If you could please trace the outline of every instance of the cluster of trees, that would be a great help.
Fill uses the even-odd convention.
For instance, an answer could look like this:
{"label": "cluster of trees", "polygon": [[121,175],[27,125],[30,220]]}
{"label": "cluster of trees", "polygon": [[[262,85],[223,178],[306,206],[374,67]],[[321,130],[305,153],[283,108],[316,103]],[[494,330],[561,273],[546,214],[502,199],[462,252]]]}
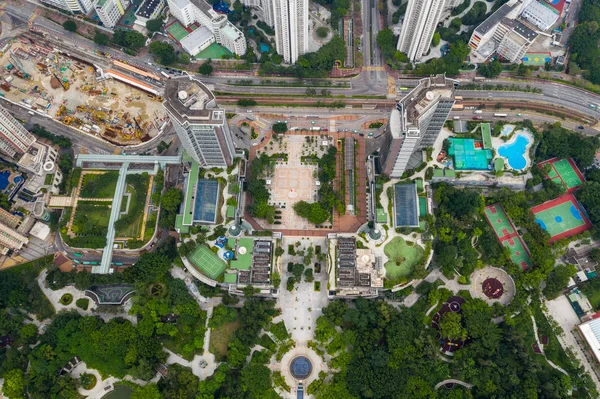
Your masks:
{"label": "cluster of trees", "polygon": [[100,224],[97,217],[90,218],[90,214],[96,214],[107,222],[110,215],[110,209],[105,203],[87,202],[80,201],[78,204],[71,228],[72,232],[77,235],[94,236],[105,236],[108,230],[107,225],[109,223],[104,223]]}
{"label": "cluster of trees", "polygon": [[325,78],[333,68],[336,61],[343,61],[345,54],[345,43],[342,37],[335,35],[332,40],[323,46],[316,52],[307,53],[299,57],[298,61],[295,65],[287,67],[275,64],[275,62],[266,62],[261,64],[260,71],[261,75],[276,74],[294,75],[299,78]]}
{"label": "cluster of trees", "polygon": [[439,207],[439,213],[435,223],[438,239],[435,244],[434,259],[435,263],[440,266],[446,275],[453,275],[455,269],[463,276],[469,276],[478,265],[478,253],[471,243],[473,237],[480,237],[484,229],[482,216],[484,201],[480,194],[475,191],[457,189],[444,183],[435,186],[434,198]]}
{"label": "cluster of trees", "polygon": [[467,26],[474,25],[478,25],[485,20],[486,16],[487,7],[486,3],[481,1],[476,1],[473,5],[465,15],[461,18],[462,24]]}
{"label": "cluster of trees", "polygon": [[294,210],[298,215],[307,219],[315,225],[319,225],[332,218],[333,214],[332,211],[337,202],[344,202],[339,197],[339,193],[334,192],[333,184],[336,174],[336,158],[337,150],[335,146],[330,146],[327,153],[320,158],[318,164],[320,188],[318,192],[319,198],[318,202],[310,203],[303,201],[297,202],[294,206]]}
{"label": "cluster of trees", "polygon": [[543,134],[536,134],[536,139],[539,143],[536,152],[536,161],[540,162],[553,157],[562,158],[573,158],[577,164],[582,170],[592,166],[594,159],[595,153],[600,147],[600,140],[595,136],[585,136],[562,127],[558,121],[544,129]]}
{"label": "cluster of trees", "polygon": [[497,60],[499,59],[495,59],[490,62],[479,66],[478,71],[480,74],[488,78],[494,78],[498,76],[499,76],[503,69],[503,68],[502,64]]}
{"label": "cluster of trees", "polygon": [[159,225],[166,228],[173,229],[175,222],[176,216],[180,205],[183,199],[182,191],[176,188],[168,188],[165,192],[160,199],[161,214],[160,216]]}
{"label": "cluster of trees", "polygon": [[600,49],[597,44],[600,39],[600,32],[599,28],[600,18],[600,4],[594,0],[583,0],[581,8],[578,17],[578,22],[574,30],[569,39],[569,43],[571,55],[569,65],[570,69],[584,70],[583,75],[585,78],[596,84],[600,84]]}
{"label": "cluster of trees", "polygon": [[397,24],[402,16],[406,13],[407,8],[408,4],[408,1],[404,1],[401,5],[401,0],[393,0],[392,3],[397,6],[399,6],[399,7],[396,12],[395,11],[392,15],[392,22],[393,24]]}
{"label": "cluster of trees", "polygon": [[252,216],[266,219],[270,223],[274,223],[275,207],[268,204],[270,194],[266,186],[266,182],[263,177],[266,170],[270,165],[272,160],[264,153],[252,161],[249,168],[247,187],[247,191],[252,195],[252,203],[248,205],[248,210]]}
{"label": "cluster of trees", "polygon": [[330,23],[332,27],[337,28],[339,21],[347,14],[351,7],[350,0],[319,0],[316,2],[322,5],[331,10],[331,14]]}
{"label": "cluster of trees", "polygon": [[156,61],[163,65],[169,65],[175,63],[177,60],[177,55],[174,48],[169,43],[161,41],[153,41],[149,46],[149,53],[153,55]]}
{"label": "cluster of trees", "polygon": [[136,51],[144,46],[146,42],[147,38],[142,34],[134,30],[116,29],[112,37],[112,42],[116,45],[123,47],[131,51]]}
{"label": "cluster of trees", "polygon": [[72,144],[71,140],[67,137],[60,135],[56,135],[48,131],[43,127],[37,124],[35,124],[32,129],[31,132],[36,135],[44,138],[59,146],[62,149],[68,149],[72,148]]}
{"label": "cluster of trees", "polygon": [[[600,222],[600,169],[594,168],[586,170],[586,181],[583,187],[576,194],[577,197],[584,206],[592,222],[597,226]],[[599,228],[595,227],[595,232],[597,232]]]}
{"label": "cluster of trees", "polygon": [[415,74],[419,76],[428,76],[436,74],[446,73],[447,76],[455,76],[459,74],[459,71],[471,49],[466,42],[460,40],[451,44],[447,53],[441,58],[435,58],[427,61],[426,63],[418,64],[415,70]]}

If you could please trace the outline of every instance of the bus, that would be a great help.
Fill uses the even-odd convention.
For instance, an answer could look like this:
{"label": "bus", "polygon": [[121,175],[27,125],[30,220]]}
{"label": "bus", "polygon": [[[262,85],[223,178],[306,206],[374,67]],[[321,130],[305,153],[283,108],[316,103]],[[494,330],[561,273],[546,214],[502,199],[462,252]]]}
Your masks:
{"label": "bus", "polygon": [[496,113],[495,112],[494,117],[507,117],[507,114],[501,113]]}
{"label": "bus", "polygon": [[167,79],[171,79],[171,76],[163,71],[159,72]]}

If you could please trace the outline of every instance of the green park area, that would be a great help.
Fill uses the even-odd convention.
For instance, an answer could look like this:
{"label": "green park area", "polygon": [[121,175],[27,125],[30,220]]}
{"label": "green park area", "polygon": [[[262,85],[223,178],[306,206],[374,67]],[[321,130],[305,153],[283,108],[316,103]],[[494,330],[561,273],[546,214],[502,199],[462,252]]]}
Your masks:
{"label": "green park area", "polygon": [[145,206],[147,198],[149,179],[149,175],[145,174],[132,174],[127,176],[126,181],[126,188],[121,205],[121,213],[119,218],[115,223],[116,237],[138,239],[141,233]]}
{"label": "green park area", "polygon": [[241,325],[239,318],[234,321],[225,323],[212,329],[209,345],[209,351],[215,355],[215,361],[221,362],[226,360],[228,352],[228,345],[232,338],[235,331],[239,329]]}
{"label": "green park area", "polygon": [[414,267],[424,254],[424,251],[422,247],[412,242],[407,242],[401,237],[396,237],[391,241],[385,245],[384,250],[389,259],[385,266],[387,280],[394,280],[408,276],[412,273]]}
{"label": "green park area", "polygon": [[119,173],[116,171],[110,171],[108,172],[95,174],[87,173],[84,175],[79,194],[79,198],[112,198],[114,195]]}
{"label": "green park area", "polygon": [[80,248],[100,248],[104,246],[106,242],[106,235],[108,231],[108,224],[111,210],[109,202],[97,202],[79,201],[75,213],[71,227],[71,231],[76,236],[72,238],[63,233],[63,238],[69,245]]}

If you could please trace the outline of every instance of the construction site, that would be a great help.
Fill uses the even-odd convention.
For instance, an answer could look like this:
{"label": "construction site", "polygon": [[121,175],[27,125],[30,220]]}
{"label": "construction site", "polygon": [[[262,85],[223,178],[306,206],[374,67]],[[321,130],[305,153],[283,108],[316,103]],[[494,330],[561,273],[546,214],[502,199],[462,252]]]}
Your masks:
{"label": "construction site", "polygon": [[0,50],[0,96],[47,115],[67,125],[89,134],[99,136],[116,145],[135,145],[149,140],[158,135],[168,120],[162,105],[162,97],[147,84],[113,70],[100,70],[86,60],[78,59],[46,46],[40,42],[33,43],[28,37],[21,36],[4,45]]}

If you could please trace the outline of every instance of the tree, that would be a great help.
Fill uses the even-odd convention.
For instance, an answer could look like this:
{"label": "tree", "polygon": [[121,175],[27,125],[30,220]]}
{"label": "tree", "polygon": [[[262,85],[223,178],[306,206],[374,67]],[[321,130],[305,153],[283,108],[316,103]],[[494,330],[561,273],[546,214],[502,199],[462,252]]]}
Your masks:
{"label": "tree", "polygon": [[486,64],[480,65],[479,70],[480,73],[484,76],[490,78],[494,78],[498,76],[499,76],[503,69],[502,64],[496,59],[494,59],[494,60]]}
{"label": "tree", "polygon": [[465,340],[467,335],[467,331],[462,325],[462,318],[459,313],[451,312],[447,312],[442,315],[439,325],[440,327],[440,333],[442,337],[451,340]]}
{"label": "tree", "polygon": [[576,267],[572,265],[557,265],[550,273],[546,281],[546,286],[543,291],[544,294],[547,298],[549,300],[556,298],[562,291],[567,285],[569,278],[574,275],[577,271]]}
{"label": "tree", "polygon": [[155,18],[157,19],[148,20],[146,23],[146,28],[151,32],[157,32],[161,30],[162,28],[163,23],[163,19],[161,18]]}
{"label": "tree", "polygon": [[377,43],[380,47],[382,54],[386,60],[393,58],[396,51],[396,46],[395,44],[396,40],[392,30],[388,28],[389,29],[384,29],[379,31],[376,38]]}
{"label": "tree", "polygon": [[131,395],[129,399],[161,399],[162,397],[158,388],[157,384],[151,383],[144,386],[136,386]]}
{"label": "tree", "polygon": [[75,22],[71,20],[68,20],[63,23],[63,28],[68,31],[72,32],[76,32],[77,30],[77,26]]}
{"label": "tree", "polygon": [[21,369],[14,369],[9,371],[4,375],[3,394],[10,398],[18,398],[23,397],[25,393],[26,383],[24,374]]}
{"label": "tree", "polygon": [[96,44],[104,46],[109,44],[110,40],[109,36],[99,31],[95,32],[94,41]]}
{"label": "tree", "polygon": [[288,128],[286,123],[284,122],[278,122],[274,124],[273,124],[272,128],[275,133],[281,134],[287,132]]}
{"label": "tree", "polygon": [[190,58],[188,54],[186,53],[181,53],[178,58],[178,63],[181,64],[186,65],[190,63]]}
{"label": "tree", "polygon": [[158,62],[164,65],[169,65],[175,62],[177,59],[174,48],[169,44],[165,42],[159,41],[155,41],[150,43],[149,50],[150,54],[152,54]]}
{"label": "tree", "polygon": [[441,38],[439,33],[435,32],[437,33],[434,33],[431,44],[432,47],[437,47],[440,43]]}
{"label": "tree", "polygon": [[198,70],[199,73],[206,76],[210,76],[213,72],[213,67],[211,63],[211,59],[208,59],[206,62],[201,65],[200,66]]}
{"label": "tree", "polygon": [[146,37],[142,34],[136,31],[132,30],[126,32],[125,37],[126,46],[131,49],[136,50],[142,47],[146,44]]}

